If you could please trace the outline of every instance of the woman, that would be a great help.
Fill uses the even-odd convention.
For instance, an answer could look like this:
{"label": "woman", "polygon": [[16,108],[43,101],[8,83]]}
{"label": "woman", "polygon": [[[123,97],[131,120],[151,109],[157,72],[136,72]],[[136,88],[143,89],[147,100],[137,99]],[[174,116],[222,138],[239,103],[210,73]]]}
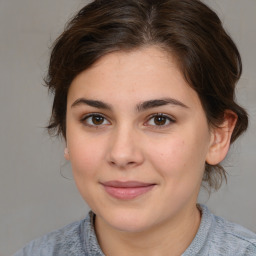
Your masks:
{"label": "woman", "polygon": [[16,255],[187,255],[256,255],[256,235],[242,227],[211,214],[205,205],[197,205],[197,197],[203,181],[208,187],[217,189],[225,177],[225,171],[220,163],[225,157],[231,144],[246,130],[248,122],[246,111],[235,102],[235,85],[241,75],[242,67],[240,55],[234,43],[224,30],[220,21],[216,14],[200,1],[182,0],[96,0],[82,9],[70,22],[53,47],[46,83],[54,95],[52,116],[48,128],[51,133],[63,136],[66,142],[64,157],[71,162],[74,178],[79,191],[92,210],[85,220],[71,224],[32,242],[20,251]]}

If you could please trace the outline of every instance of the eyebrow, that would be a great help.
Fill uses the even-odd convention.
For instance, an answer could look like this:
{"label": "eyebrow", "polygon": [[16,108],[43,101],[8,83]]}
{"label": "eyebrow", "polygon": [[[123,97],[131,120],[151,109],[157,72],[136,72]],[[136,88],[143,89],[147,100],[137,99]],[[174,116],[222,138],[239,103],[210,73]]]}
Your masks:
{"label": "eyebrow", "polygon": [[[180,101],[172,98],[163,98],[161,99],[156,99],[145,101],[141,103],[137,104],[136,109],[139,113],[140,112],[153,108],[168,105],[178,106],[184,108],[190,108]],[[71,107],[75,107],[81,105],[86,105],[100,109],[111,110],[113,110],[112,109],[111,105],[106,103],[102,101],[96,100],[87,99],[83,98],[78,98],[71,106]]]}
{"label": "eyebrow", "polygon": [[138,104],[136,108],[138,112],[144,111],[148,109],[157,107],[167,105],[171,105],[178,106],[184,108],[189,108],[185,104],[178,100],[171,98],[165,98],[161,99],[156,99],[143,102],[139,104]]}
{"label": "eyebrow", "polygon": [[81,105],[85,105],[83,104],[87,105],[97,108],[101,109],[112,110],[112,107],[108,104],[101,101],[96,100],[92,100],[83,98],[80,98],[76,100],[71,106],[71,107],[75,107]]}

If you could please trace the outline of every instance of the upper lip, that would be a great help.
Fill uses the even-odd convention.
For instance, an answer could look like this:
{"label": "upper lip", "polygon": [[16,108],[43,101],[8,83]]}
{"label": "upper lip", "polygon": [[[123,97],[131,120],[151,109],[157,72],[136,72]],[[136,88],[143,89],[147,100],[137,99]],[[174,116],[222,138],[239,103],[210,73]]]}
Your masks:
{"label": "upper lip", "polygon": [[103,182],[101,184],[105,186],[120,188],[130,188],[143,187],[155,185],[154,183],[148,183],[137,181],[120,181],[115,180],[111,181]]}

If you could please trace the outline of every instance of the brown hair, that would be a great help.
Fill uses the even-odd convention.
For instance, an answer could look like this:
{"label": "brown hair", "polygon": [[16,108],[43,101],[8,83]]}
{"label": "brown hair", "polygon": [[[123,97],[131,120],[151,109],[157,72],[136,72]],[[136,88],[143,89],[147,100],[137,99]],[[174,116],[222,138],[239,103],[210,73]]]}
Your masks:
{"label": "brown hair", "polygon": [[[126,51],[146,46],[153,45],[159,46],[176,57],[185,78],[198,95],[204,108],[209,125],[219,125],[223,121],[225,110],[230,109],[238,115],[238,120],[231,138],[231,142],[235,141],[240,134],[245,131],[248,125],[247,112],[235,102],[235,86],[242,72],[241,58],[236,46],[224,29],[220,20],[214,11],[198,0],[95,0],[80,10],[67,25],[64,31],[53,45],[49,66],[48,74],[45,80],[49,89],[54,95],[54,99],[51,118],[47,128],[51,134],[66,136],[66,109],[68,89],[73,79],[82,71],[88,68],[97,60],[108,53],[119,50]],[[204,181],[208,182],[209,186],[217,189],[226,176],[224,168],[220,165],[212,166],[206,163]]]}

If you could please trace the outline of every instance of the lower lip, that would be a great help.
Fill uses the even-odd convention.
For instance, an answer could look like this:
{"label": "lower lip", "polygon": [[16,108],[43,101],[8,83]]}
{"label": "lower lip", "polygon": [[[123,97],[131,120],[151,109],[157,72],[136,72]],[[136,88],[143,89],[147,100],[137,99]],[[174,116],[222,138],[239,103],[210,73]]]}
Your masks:
{"label": "lower lip", "polygon": [[118,199],[126,200],[130,200],[138,197],[152,190],[155,185],[148,185],[150,186],[134,187],[118,187],[104,186],[106,192],[111,196]]}

